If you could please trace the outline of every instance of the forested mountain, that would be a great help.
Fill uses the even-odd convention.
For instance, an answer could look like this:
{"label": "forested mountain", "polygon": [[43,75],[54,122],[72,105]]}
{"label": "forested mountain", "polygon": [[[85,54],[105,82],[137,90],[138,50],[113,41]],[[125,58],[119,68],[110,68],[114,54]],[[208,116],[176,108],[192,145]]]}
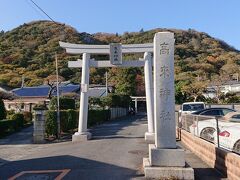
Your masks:
{"label": "forested mountain", "polygon": [[[126,32],[122,35],[116,34],[101,33],[91,34],[78,32],[73,28],[64,24],[59,24],[47,21],[37,21],[22,25],[10,31],[0,33],[0,86],[7,86],[13,88],[21,86],[22,75],[25,77],[25,86],[41,85],[46,77],[55,73],[55,53],[58,53],[60,75],[66,79],[75,82],[79,82],[81,73],[79,69],[69,69],[67,66],[67,60],[76,60],[80,56],[71,56],[65,53],[63,49],[59,47],[59,40],[72,43],[93,44],[108,44],[112,42],[119,42],[123,44],[142,43],[147,43],[152,42],[155,33],[161,31],[169,31],[174,33],[176,41],[175,50],[175,73],[176,85],[182,90],[187,91],[187,86],[198,81],[210,81],[213,77],[225,75],[231,75],[239,72],[240,58],[240,52],[222,41],[211,37],[207,34],[190,29],[186,31],[174,29],[156,29],[148,31],[132,32]],[[125,92],[129,94],[134,94],[143,95],[143,69],[139,68],[118,69],[114,68],[110,69],[100,68],[98,69],[91,69],[91,83],[101,84],[105,83],[105,79],[104,75],[106,70],[108,71],[110,84],[115,85],[118,92]],[[125,59],[132,59],[133,55],[125,55]],[[144,55],[134,55],[134,59]],[[99,55],[96,59],[106,58]]]}

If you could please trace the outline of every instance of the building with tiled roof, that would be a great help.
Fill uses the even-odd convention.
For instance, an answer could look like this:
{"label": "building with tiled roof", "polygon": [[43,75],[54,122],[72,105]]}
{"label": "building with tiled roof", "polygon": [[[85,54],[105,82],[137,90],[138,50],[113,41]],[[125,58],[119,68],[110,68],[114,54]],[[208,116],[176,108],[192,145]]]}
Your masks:
{"label": "building with tiled roof", "polygon": [[[8,100],[4,100],[5,106],[7,110],[9,110],[13,109],[17,111],[32,111],[32,108],[37,104],[41,103],[48,104],[50,100],[49,101],[48,95],[50,90],[50,86],[46,85],[40,85],[42,86],[26,87],[18,88],[14,89],[11,91],[16,97],[13,101]],[[59,93],[61,97],[61,95],[70,94],[75,94],[76,99],[78,99],[80,94],[80,89],[81,89],[79,84],[63,83],[59,85]],[[99,97],[106,96],[106,87],[104,86],[98,86],[94,85],[92,88],[90,85],[89,92],[89,96],[94,97]],[[57,94],[56,88],[52,91],[52,96],[56,96]]]}

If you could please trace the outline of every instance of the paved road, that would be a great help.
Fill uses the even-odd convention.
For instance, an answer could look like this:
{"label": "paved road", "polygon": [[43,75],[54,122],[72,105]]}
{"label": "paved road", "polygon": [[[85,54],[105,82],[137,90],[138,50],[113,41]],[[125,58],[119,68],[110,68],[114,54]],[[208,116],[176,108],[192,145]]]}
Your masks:
{"label": "paved road", "polygon": [[[121,179],[144,179],[144,175],[142,169],[142,158],[148,156],[148,146],[145,142],[143,136],[147,128],[146,120],[144,116],[137,116],[132,118],[117,120],[98,126],[92,129],[93,136],[93,140],[80,143],[65,142],[50,144],[34,145],[30,143],[29,138],[31,138],[31,128],[27,129],[20,133],[21,135],[16,134],[0,141],[0,163],[2,161],[2,165],[0,164],[0,179],[6,179],[18,175],[20,176],[16,179],[53,179],[65,175],[62,179],[92,179],[96,180]],[[196,179],[221,179],[221,175],[209,167],[189,151],[186,151],[186,157],[188,162],[195,170]],[[22,138],[18,137],[22,135]]]}
{"label": "paved road", "polygon": [[[112,121],[111,123],[107,123],[97,127],[92,131],[94,139],[90,141],[82,143],[76,143],[68,142],[55,144],[39,145],[35,152],[27,152],[26,156],[19,157],[19,160],[8,163],[0,167],[0,179],[5,179],[13,176],[23,171],[36,170],[34,171],[45,170],[57,170],[70,169],[70,172],[63,178],[66,179],[123,179],[132,179],[137,178],[141,179],[143,176],[141,169],[143,156],[147,156],[147,145],[144,141],[143,135],[146,129],[146,123],[145,118],[141,118],[137,119],[123,119],[120,121]],[[42,174],[50,179],[57,176],[57,172],[54,173]],[[14,153],[18,154],[18,149],[16,148]],[[27,148],[30,145],[26,145]]]}

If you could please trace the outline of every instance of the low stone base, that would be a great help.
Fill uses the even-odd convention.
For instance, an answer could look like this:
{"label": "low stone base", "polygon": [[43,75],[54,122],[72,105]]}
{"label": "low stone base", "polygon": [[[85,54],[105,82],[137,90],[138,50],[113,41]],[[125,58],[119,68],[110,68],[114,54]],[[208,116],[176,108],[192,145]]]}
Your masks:
{"label": "low stone base", "polygon": [[155,144],[150,144],[149,147],[149,157],[150,165],[153,166],[170,167],[185,167],[185,153],[183,149],[164,149],[156,148]]}
{"label": "low stone base", "polygon": [[146,178],[163,179],[182,179],[193,180],[194,178],[194,172],[193,168],[189,167],[161,167],[151,166],[148,158],[144,158],[143,160],[143,164],[145,176]]}
{"label": "low stone base", "polygon": [[90,140],[92,136],[91,133],[87,132],[80,134],[82,133],[76,132],[72,137],[72,142],[81,142]]}
{"label": "low stone base", "polygon": [[149,144],[154,144],[155,142],[155,133],[151,133],[147,132],[145,134],[145,141]]}
{"label": "low stone base", "polygon": [[45,143],[45,140],[43,135],[33,135],[33,143],[36,144],[41,144]]}

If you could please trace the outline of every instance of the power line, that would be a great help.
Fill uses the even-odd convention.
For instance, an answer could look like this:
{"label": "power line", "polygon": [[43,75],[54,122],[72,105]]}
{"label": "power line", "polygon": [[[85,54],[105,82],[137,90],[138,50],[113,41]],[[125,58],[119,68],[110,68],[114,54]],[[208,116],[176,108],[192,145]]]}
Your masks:
{"label": "power line", "polygon": [[43,9],[32,0],[30,0],[37,8],[49,18],[52,22],[56,23]]}
{"label": "power line", "polygon": [[64,29],[64,25],[56,22],[57,21],[52,20],[54,19],[52,18],[48,15],[46,11],[45,11],[37,4],[32,0],[29,1],[32,2],[33,5],[39,10],[43,13],[54,23],[58,25],[62,25],[59,27],[59,31],[61,36],[60,35],[60,40],[64,40],[65,38],[65,34],[66,34]]}

